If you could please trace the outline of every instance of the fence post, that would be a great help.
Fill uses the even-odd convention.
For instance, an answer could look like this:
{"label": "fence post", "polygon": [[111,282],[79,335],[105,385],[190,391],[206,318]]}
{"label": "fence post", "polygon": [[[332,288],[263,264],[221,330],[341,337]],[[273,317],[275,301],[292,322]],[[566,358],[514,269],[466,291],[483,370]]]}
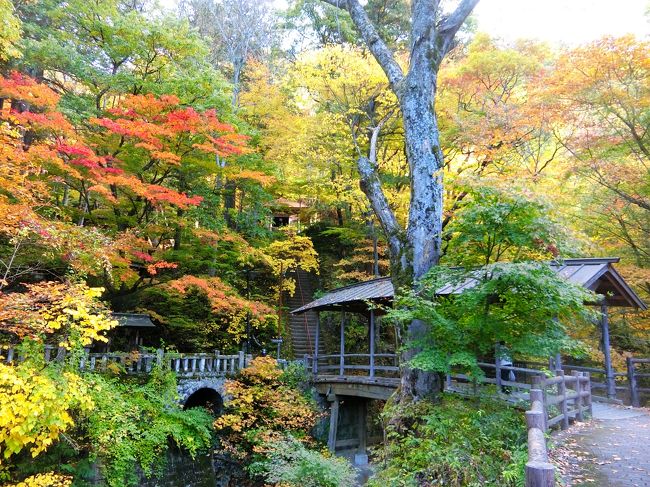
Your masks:
{"label": "fence post", "polygon": [[586,400],[587,409],[591,418],[593,416],[592,401],[592,392],[591,385],[590,372],[583,372],[584,376],[586,379],[585,384],[584,386],[586,391],[588,391],[587,402]]}
{"label": "fence post", "polygon": [[564,370],[556,370],[556,375],[563,379],[557,384],[558,394],[562,396],[561,406],[562,416],[561,428],[564,430],[569,427],[569,422],[567,402],[566,383],[564,377]]}
{"label": "fence post", "polygon": [[528,430],[528,461],[525,468],[526,480],[526,487],[553,487],[555,484],[555,477],[554,466],[548,462],[548,455],[546,445],[546,439],[544,434],[545,422],[545,414],[542,409],[542,405],[539,400],[542,395],[539,389],[531,389],[531,399],[535,398],[531,403],[531,410],[526,411],[526,419]]}
{"label": "fence post", "polygon": [[639,407],[640,403],[636,378],[634,361],[633,357],[626,357],[627,370],[627,374],[630,392],[630,399],[632,407]]}
{"label": "fence post", "polygon": [[[537,402],[541,405],[541,415],[542,419],[541,423],[539,427],[545,432],[548,429],[547,424],[547,417],[546,410],[543,393],[541,389],[534,388],[534,385],[530,392],[530,399],[531,409],[534,409],[534,403]],[[525,413],[528,415],[528,412]]]}
{"label": "fence post", "polygon": [[156,352],[156,363],[158,368],[162,370],[163,364],[164,350],[162,349],[157,349]]}
{"label": "fence post", "polygon": [[83,354],[81,358],[80,357],[79,369],[83,371],[88,361],[88,357],[90,352],[90,348],[85,347],[83,350]]}
{"label": "fence post", "polygon": [[501,367],[501,360],[498,356],[495,359],[496,382],[497,388],[497,393],[502,391]]}
{"label": "fence post", "polygon": [[238,354],[238,370],[240,370],[244,368],[245,366],[245,355],[243,351],[239,351]]}
{"label": "fence post", "polygon": [[576,421],[584,421],[583,406],[582,389],[583,389],[581,380],[582,374],[578,371],[572,371],[571,374],[576,379],[575,386],[573,389],[577,396],[575,400],[575,405],[577,410],[576,415]]}
{"label": "fence post", "polygon": [[66,356],[66,354],[67,350],[63,347],[59,346],[57,351],[57,355],[56,356],[55,361],[59,362],[63,362]]}

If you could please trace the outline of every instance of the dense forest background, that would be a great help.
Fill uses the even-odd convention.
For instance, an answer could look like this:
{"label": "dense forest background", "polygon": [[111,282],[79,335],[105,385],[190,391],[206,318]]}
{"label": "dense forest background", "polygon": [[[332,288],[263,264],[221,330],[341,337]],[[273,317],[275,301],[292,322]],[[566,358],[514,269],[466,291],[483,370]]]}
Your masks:
{"label": "dense forest background", "polygon": [[[238,350],[251,326],[259,347],[271,348],[270,338],[288,332],[280,295],[294,292],[292,272],[299,268],[318,274],[323,289],[389,274],[386,241],[359,186],[356,159],[367,152],[376,133],[376,159],[381,181],[397,219],[404,224],[410,191],[403,132],[395,98],[381,69],[364,47],[345,12],[315,0],[293,0],[285,11],[275,10],[271,2],[247,0],[184,0],[173,9],[164,10],[155,2],[136,0],[0,1],[3,28],[0,38],[0,98],[2,102],[0,166],[0,288],[4,293],[43,281],[81,280],[102,288],[113,310],[150,313],[168,344],[182,350]],[[650,74],[647,41],[633,37],[607,38],[566,50],[527,40],[507,44],[485,34],[470,20],[442,67],[436,101],[445,161],[445,199],[442,263],[472,265],[534,257],[621,256],[620,271],[646,301],[650,298]],[[387,44],[407,60],[409,11],[406,0],[370,0],[366,8]],[[620,352],[647,352],[648,315],[614,315],[613,341]],[[493,249],[490,232],[472,236],[468,220],[513,230],[503,246]],[[532,241],[524,257],[518,231]],[[591,352],[596,359],[600,352],[594,335]],[[291,214],[291,225],[273,216]]]}

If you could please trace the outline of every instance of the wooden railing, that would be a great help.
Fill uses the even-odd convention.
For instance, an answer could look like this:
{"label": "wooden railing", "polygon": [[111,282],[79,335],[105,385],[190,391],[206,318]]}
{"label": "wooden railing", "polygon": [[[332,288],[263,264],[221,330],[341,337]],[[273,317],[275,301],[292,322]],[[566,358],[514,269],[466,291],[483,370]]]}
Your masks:
{"label": "wooden railing", "polygon": [[[626,357],[626,371],[614,371],[611,376],[611,385],[604,368],[566,364],[562,364],[561,368],[565,373],[580,372],[586,372],[590,374],[593,400],[604,401],[613,401],[639,407],[650,402],[650,358],[644,358]],[[541,363],[529,362],[526,366],[539,367],[546,365]],[[549,367],[552,371],[557,369],[553,362]],[[612,392],[617,395],[612,397]]]}
{"label": "wooden railing", "polygon": [[304,359],[307,370],[311,370],[314,375],[335,376],[356,376],[386,378],[395,378],[399,377],[399,360],[397,354],[378,353],[376,354],[349,354],[319,355],[315,358],[311,355],[306,355]]}
{"label": "wooden railing", "polygon": [[[143,374],[150,373],[154,366],[164,367],[175,372],[180,377],[202,377],[231,375],[248,365],[252,357],[241,352],[237,354],[225,355],[221,354],[217,351],[213,353],[178,353],[158,350],[154,353],[148,352],[123,352],[91,353],[87,352],[79,359],[79,367],[81,371],[102,372],[115,368],[128,374]],[[0,347],[0,361],[7,363],[16,363],[23,360],[13,347]],[[46,346],[44,352],[45,362],[64,360],[66,353],[65,349]]]}
{"label": "wooden railing", "polygon": [[555,485],[555,477],[554,466],[549,462],[545,434],[548,429],[558,424],[562,429],[567,429],[571,420],[583,421],[587,414],[592,415],[592,403],[590,377],[587,372],[574,371],[570,376],[565,375],[563,371],[557,371],[555,377],[535,376],[529,395],[530,408],[526,413],[526,418],[528,430],[528,461],[526,465],[526,487],[550,487]]}
{"label": "wooden railing", "polygon": [[643,395],[650,396],[650,358],[638,358],[628,357],[626,361],[627,363],[627,377],[630,394],[630,402],[633,407],[641,407],[641,400]]}
{"label": "wooden railing", "polygon": [[[446,375],[445,388],[451,392],[469,392],[473,394],[478,392],[472,389],[479,385],[495,385],[498,390],[506,390],[510,393],[511,397],[520,400],[529,400],[528,395],[533,383],[534,378],[538,376],[545,376],[544,370],[523,367],[507,366],[496,363],[479,362],[478,365],[483,371],[485,375],[479,382],[475,382],[470,376],[462,373],[450,373]],[[511,373],[515,376],[515,380],[503,379],[502,372]],[[472,390],[467,390],[471,386]]]}
{"label": "wooden railing", "polygon": [[530,394],[530,408],[526,413],[528,449],[528,461],[525,468],[526,482],[526,487],[550,487],[554,485],[555,481],[555,469],[553,464],[549,462],[545,433],[547,424],[544,403],[543,391],[540,389],[531,389]]}

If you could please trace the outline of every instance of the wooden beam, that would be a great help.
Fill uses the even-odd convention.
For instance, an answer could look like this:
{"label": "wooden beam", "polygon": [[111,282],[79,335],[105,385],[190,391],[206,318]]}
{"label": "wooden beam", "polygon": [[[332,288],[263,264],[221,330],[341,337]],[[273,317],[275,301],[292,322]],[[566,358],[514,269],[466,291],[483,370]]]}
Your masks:
{"label": "wooden beam", "polygon": [[339,371],[339,375],[343,377],[345,370],[344,358],[345,350],[345,312],[341,313],[340,334],[340,348]]}
{"label": "wooden beam", "polygon": [[315,343],[315,347],[313,357],[313,374],[316,375],[318,374],[318,364],[319,352],[320,330],[320,312],[316,311],[316,326]]}
{"label": "wooden beam", "polygon": [[609,326],[608,307],[606,301],[601,302],[601,325],[602,343],[604,358],[605,375],[606,377],[607,397],[610,399],[616,399],[616,390],[614,373],[611,358],[610,341]]}
{"label": "wooden beam", "polygon": [[375,318],[374,309],[370,309],[370,328],[369,332],[370,336],[369,365],[370,369],[369,371],[370,377],[375,377]]}

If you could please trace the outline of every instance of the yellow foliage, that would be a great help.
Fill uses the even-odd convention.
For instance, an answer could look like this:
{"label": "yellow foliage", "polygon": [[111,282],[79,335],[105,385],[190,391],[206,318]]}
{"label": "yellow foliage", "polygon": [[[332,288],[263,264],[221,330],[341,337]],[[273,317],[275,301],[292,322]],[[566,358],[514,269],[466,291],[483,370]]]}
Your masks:
{"label": "yellow foliage", "polygon": [[34,458],[57,440],[60,434],[73,426],[72,410],[89,411],[93,409],[93,402],[89,397],[86,384],[79,376],[71,372],[36,368],[28,361],[15,367],[0,363],[0,453],[6,459],[28,447]]}
{"label": "yellow foliage", "polygon": [[0,294],[0,330],[12,333],[21,338],[25,336],[36,338],[44,334],[58,334],[61,338],[60,345],[69,349],[75,346],[87,346],[96,341],[107,341],[102,334],[117,325],[117,321],[110,319],[107,310],[98,299],[103,292],[103,288],[89,288],[83,284],[75,284],[47,282],[28,286],[28,292]]}
{"label": "yellow foliage", "polygon": [[18,483],[8,485],[5,487],[66,487],[72,485],[72,477],[57,474],[50,472],[49,473],[39,474],[31,476]]}

